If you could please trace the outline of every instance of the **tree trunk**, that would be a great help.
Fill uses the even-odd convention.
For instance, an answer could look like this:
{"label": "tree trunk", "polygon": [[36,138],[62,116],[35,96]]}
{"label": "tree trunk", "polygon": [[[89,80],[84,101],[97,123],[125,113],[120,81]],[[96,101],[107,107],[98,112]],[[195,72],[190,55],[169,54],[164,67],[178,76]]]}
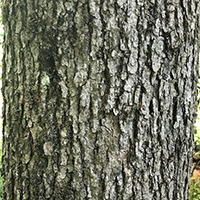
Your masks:
{"label": "tree trunk", "polygon": [[60,0],[26,0],[22,1],[10,0],[4,0],[3,8],[3,21],[5,30],[3,68],[3,85],[2,89],[4,101],[3,144],[3,169],[2,173],[5,180],[3,186],[3,200],[107,200],[188,200],[188,192],[192,161],[193,139],[193,128],[195,120],[198,74],[198,37],[200,5],[198,0],[86,0],[74,1]]}

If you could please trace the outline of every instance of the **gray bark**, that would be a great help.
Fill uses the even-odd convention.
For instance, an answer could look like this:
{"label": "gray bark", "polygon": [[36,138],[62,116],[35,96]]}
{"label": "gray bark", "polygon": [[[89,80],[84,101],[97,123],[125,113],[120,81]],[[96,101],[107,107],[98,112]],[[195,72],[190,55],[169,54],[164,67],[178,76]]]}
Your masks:
{"label": "gray bark", "polygon": [[84,0],[80,1],[54,0],[4,0],[3,7],[3,21],[5,30],[3,68],[3,85],[2,90],[4,99],[3,146],[3,176],[5,180],[3,186],[3,200],[36,200],[90,200],[188,200],[188,192],[191,169],[193,142],[193,129],[195,118],[198,75],[198,56],[199,0],[114,0]]}

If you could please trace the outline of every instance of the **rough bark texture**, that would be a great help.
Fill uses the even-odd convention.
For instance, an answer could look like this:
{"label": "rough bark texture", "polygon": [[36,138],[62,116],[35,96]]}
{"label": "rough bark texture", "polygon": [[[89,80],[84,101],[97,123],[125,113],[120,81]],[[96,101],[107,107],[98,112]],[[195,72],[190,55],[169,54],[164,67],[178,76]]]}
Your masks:
{"label": "rough bark texture", "polygon": [[193,127],[195,119],[198,73],[198,58],[199,0],[65,0],[4,0],[3,9],[3,21],[5,29],[3,72],[4,121],[3,126],[3,176],[5,180],[3,186],[3,200],[64,200],[174,200],[188,200],[188,191],[191,168],[191,164],[193,140]]}

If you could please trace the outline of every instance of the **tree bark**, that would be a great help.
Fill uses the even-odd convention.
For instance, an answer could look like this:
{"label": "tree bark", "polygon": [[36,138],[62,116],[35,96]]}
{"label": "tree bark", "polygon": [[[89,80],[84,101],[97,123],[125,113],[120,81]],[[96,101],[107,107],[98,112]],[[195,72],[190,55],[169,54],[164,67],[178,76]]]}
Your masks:
{"label": "tree bark", "polygon": [[188,192],[192,161],[193,139],[193,128],[195,120],[198,74],[199,0],[90,0],[73,1],[61,0],[4,0],[3,7],[3,21],[5,33],[4,42],[3,73],[3,85],[2,89],[4,101],[3,144],[3,168],[2,172],[4,179],[2,200],[64,200],[188,200]]}

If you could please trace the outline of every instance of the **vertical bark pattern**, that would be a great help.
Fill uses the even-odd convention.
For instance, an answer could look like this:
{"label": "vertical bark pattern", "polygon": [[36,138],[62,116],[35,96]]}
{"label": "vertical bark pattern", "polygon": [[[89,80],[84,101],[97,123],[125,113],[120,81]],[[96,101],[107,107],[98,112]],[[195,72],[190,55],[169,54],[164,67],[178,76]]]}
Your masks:
{"label": "vertical bark pattern", "polygon": [[198,57],[199,1],[195,0],[84,0],[77,1],[57,0],[4,0],[3,9],[3,18],[5,31],[3,68],[4,123],[3,128],[3,170],[4,182],[3,200],[10,200],[34,199],[45,200],[82,199],[101,200],[173,200],[187,200],[191,165],[193,138],[193,127],[195,119],[198,73]]}

